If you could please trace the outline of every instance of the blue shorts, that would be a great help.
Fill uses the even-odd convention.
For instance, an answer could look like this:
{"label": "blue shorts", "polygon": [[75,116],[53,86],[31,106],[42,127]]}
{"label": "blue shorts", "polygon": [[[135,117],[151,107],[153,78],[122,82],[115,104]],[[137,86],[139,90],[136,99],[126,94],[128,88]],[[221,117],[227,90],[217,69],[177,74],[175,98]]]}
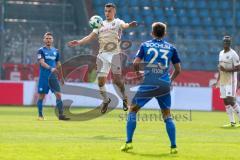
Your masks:
{"label": "blue shorts", "polygon": [[39,77],[38,88],[38,93],[41,94],[48,94],[48,93],[50,89],[53,93],[57,92],[61,92],[61,91],[60,87],[59,82],[56,75],[55,74],[51,74],[48,76],[41,76]]}
{"label": "blue shorts", "polygon": [[149,101],[153,98],[156,98],[161,109],[170,109],[171,105],[171,101],[170,86],[163,87],[163,88],[159,86],[140,86],[132,101],[132,105],[135,105],[141,108]]}

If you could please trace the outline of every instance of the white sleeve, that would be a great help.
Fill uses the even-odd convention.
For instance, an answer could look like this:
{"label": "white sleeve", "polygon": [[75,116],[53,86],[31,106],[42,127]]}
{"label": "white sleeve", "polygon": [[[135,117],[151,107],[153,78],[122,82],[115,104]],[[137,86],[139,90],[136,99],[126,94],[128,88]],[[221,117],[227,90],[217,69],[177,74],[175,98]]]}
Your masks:
{"label": "white sleeve", "polygon": [[119,25],[121,29],[123,29],[122,26],[122,25],[126,24],[124,21],[119,19]]}
{"label": "white sleeve", "polygon": [[97,34],[98,36],[99,32],[99,29],[93,29],[93,32]]}
{"label": "white sleeve", "polygon": [[235,52],[234,51],[233,58],[233,65],[236,66],[240,65],[239,57],[237,53]]}

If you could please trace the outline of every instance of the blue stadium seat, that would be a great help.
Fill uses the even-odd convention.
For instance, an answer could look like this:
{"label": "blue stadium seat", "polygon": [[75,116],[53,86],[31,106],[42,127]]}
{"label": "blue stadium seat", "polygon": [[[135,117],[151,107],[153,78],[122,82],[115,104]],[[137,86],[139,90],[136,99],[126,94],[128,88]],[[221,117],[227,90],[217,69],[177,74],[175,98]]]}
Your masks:
{"label": "blue stadium seat", "polygon": [[197,10],[193,9],[191,9],[190,11],[189,9],[188,16],[192,18],[198,17],[198,15]]}
{"label": "blue stadium seat", "polygon": [[[229,18],[233,17],[233,14],[231,10],[227,10],[227,11],[222,12],[221,16],[229,19]],[[239,13],[240,13],[240,12],[239,11]]]}
{"label": "blue stadium seat", "polygon": [[164,7],[172,7],[173,5],[172,1],[168,0],[165,0],[160,3],[162,3]]}
{"label": "blue stadium seat", "polygon": [[218,9],[218,1],[214,0],[210,0],[212,1],[208,1],[208,3],[207,7],[211,9]]}
{"label": "blue stadium seat", "polygon": [[158,16],[155,15],[154,17],[154,21],[159,21],[165,23],[169,20],[168,19],[166,16],[162,15],[156,15]]}
{"label": "blue stadium seat", "polygon": [[135,14],[134,16],[133,14],[133,19],[131,20],[134,20],[138,22],[139,23],[141,23],[143,21],[143,17],[137,14]]}
{"label": "blue stadium seat", "polygon": [[96,9],[96,14],[101,15],[99,14],[103,14],[104,10],[105,9],[101,6],[102,7],[96,7],[95,11]]}
{"label": "blue stadium seat", "polygon": [[138,6],[138,0],[132,0],[128,1],[129,6],[132,7]]}
{"label": "blue stadium seat", "polygon": [[[183,68],[198,69],[202,69],[202,66],[206,64],[205,69],[216,69],[215,63],[217,55],[221,48],[221,44],[214,44],[211,41],[221,40],[224,34],[232,34],[232,1],[228,0],[109,0],[117,5],[117,13],[120,18],[127,22],[134,20],[138,21],[140,25],[136,28],[125,31],[123,38],[140,41],[145,41],[151,38],[150,34],[152,21],[161,21],[168,24],[168,32],[167,39],[171,41],[175,42],[176,38],[177,37],[183,47],[179,49],[182,54],[181,59],[188,61],[183,66]],[[103,14],[103,6],[108,0],[99,1],[101,0],[93,0],[94,10],[99,14]],[[236,0],[236,8],[237,6],[236,15],[236,29],[240,28],[240,1]],[[202,43],[195,42],[188,46],[186,42],[181,42],[181,38],[187,41],[198,40]],[[238,44],[240,44],[240,37],[234,41]],[[139,49],[135,47],[130,49],[132,51]],[[209,61],[205,64],[206,59]],[[210,60],[212,64],[208,64]],[[178,31],[176,36],[175,31]]]}
{"label": "blue stadium seat", "polygon": [[209,27],[210,26],[212,22],[211,18],[207,17],[204,17],[202,20],[202,25],[205,26]]}
{"label": "blue stadium seat", "polygon": [[206,39],[205,35],[201,32],[196,31],[194,34],[195,38],[194,39],[198,40],[202,40]]}
{"label": "blue stadium seat", "polygon": [[153,0],[152,3],[152,7],[156,7],[161,8],[163,7],[163,3],[162,5],[161,1],[157,0]]}
{"label": "blue stadium seat", "polygon": [[180,16],[186,16],[187,14],[185,9],[177,9],[176,12],[177,15]]}
{"label": "blue stadium seat", "polygon": [[231,17],[231,19],[227,18],[223,18],[223,21],[225,26],[230,28],[231,26],[232,28],[233,22]]}
{"label": "blue stadium seat", "polygon": [[208,9],[202,9],[198,11],[199,16],[202,17],[206,18],[210,16],[209,15]]}
{"label": "blue stadium seat", "polygon": [[187,8],[191,9],[195,7],[194,1],[192,0],[188,0],[190,1],[185,1],[185,3],[184,3],[186,7]]}
{"label": "blue stadium seat", "polygon": [[156,8],[154,8],[153,12],[154,16],[163,16],[164,13],[162,9]]}
{"label": "blue stadium seat", "polygon": [[152,16],[152,11],[149,9],[143,9],[142,11],[142,15],[146,17],[148,17]]}
{"label": "blue stadium seat", "polygon": [[219,8],[224,10],[228,9],[232,9],[232,5],[234,4],[230,3],[233,1],[220,1],[222,2],[218,4],[220,4]]}
{"label": "blue stadium seat", "polygon": [[183,16],[181,17],[179,17],[179,25],[187,25],[188,24],[188,20],[189,20],[187,17]]}
{"label": "blue stadium seat", "polygon": [[106,0],[101,0],[100,2],[96,2],[101,4],[98,4],[102,7],[107,3],[114,3],[114,1],[108,0],[110,1]]}
{"label": "blue stadium seat", "polygon": [[149,6],[147,7],[152,6],[151,3],[151,1],[147,0],[138,0],[138,4],[143,7],[147,6]]}
{"label": "blue stadium seat", "polygon": [[102,4],[101,1],[97,0],[93,0],[92,3],[96,6],[100,6]]}
{"label": "blue stadium seat", "polygon": [[150,25],[155,21],[152,16],[147,16],[146,18],[145,16],[145,21],[148,26],[152,26]]}
{"label": "blue stadium seat", "polygon": [[120,12],[123,16],[127,15],[125,16],[129,16],[129,8],[127,7],[120,7],[117,12],[119,13]]}
{"label": "blue stadium seat", "polygon": [[211,40],[216,40],[216,36],[213,34],[209,33],[208,36],[208,38],[206,39]]}
{"label": "blue stadium seat", "polygon": [[171,17],[175,15],[174,9],[172,8],[165,8],[165,14],[167,17]]}
{"label": "blue stadium seat", "polygon": [[220,18],[216,18],[214,24],[212,25],[219,26],[223,26],[224,24],[223,19],[219,17]]}
{"label": "blue stadium seat", "polygon": [[206,9],[207,7],[207,2],[204,0],[197,0],[196,3],[196,8],[201,9]]}
{"label": "blue stadium seat", "polygon": [[201,22],[199,17],[193,17],[195,18],[191,18],[190,25],[197,26],[198,26],[202,23]]}
{"label": "blue stadium seat", "polygon": [[175,16],[171,16],[173,17],[169,17],[167,23],[172,26],[177,26],[177,17]]}
{"label": "blue stadium seat", "polygon": [[221,12],[218,10],[214,10],[209,14],[213,17],[216,18],[221,17]]}
{"label": "blue stadium seat", "polygon": [[177,9],[181,9],[185,7],[184,4],[184,2],[179,0],[177,1],[175,1],[175,6]]}
{"label": "blue stadium seat", "polygon": [[122,0],[119,0],[114,3],[116,4],[118,8],[117,8],[118,10],[119,6],[121,6],[125,5],[126,1]]}
{"label": "blue stadium seat", "polygon": [[122,19],[126,22],[129,22],[133,20],[131,18],[130,15],[127,14],[123,17],[119,17]]}

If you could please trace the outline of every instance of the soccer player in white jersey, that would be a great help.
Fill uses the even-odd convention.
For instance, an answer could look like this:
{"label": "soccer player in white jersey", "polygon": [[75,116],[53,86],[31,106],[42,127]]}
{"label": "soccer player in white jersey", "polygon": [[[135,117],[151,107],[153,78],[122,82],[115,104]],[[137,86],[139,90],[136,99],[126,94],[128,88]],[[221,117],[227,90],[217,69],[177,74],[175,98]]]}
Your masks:
{"label": "soccer player in white jersey", "polygon": [[97,57],[97,72],[98,82],[100,93],[103,98],[103,102],[101,106],[101,113],[105,113],[111,100],[107,95],[105,85],[109,71],[111,70],[113,74],[113,82],[117,85],[121,92],[123,100],[123,110],[126,111],[128,110],[127,97],[125,91],[124,83],[121,77],[121,71],[120,48],[120,41],[122,30],[132,27],[136,27],[137,25],[136,20],[129,23],[126,23],[122,20],[115,18],[116,11],[116,7],[113,3],[109,3],[105,5],[105,11],[104,9],[106,20],[103,21],[103,25],[100,29],[95,29],[87,36],[80,40],[75,40],[68,42],[68,46],[73,47],[86,44],[92,41],[97,38],[100,46],[99,53]]}
{"label": "soccer player in white jersey", "polygon": [[219,53],[219,74],[218,79],[216,84],[219,85],[220,89],[220,97],[224,100],[225,108],[230,120],[230,124],[226,125],[223,126],[227,127],[231,127],[240,126],[236,124],[234,116],[234,111],[238,117],[240,123],[240,108],[236,101],[237,80],[237,74],[240,70],[240,63],[238,54],[231,48],[231,37],[229,36],[224,36],[223,41],[223,45],[224,49]]}

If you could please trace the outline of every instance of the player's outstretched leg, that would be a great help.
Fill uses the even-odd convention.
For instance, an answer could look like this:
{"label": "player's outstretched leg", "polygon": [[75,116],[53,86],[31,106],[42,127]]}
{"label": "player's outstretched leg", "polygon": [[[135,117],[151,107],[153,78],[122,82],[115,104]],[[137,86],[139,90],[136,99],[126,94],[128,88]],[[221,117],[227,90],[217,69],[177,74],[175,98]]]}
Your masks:
{"label": "player's outstretched leg", "polygon": [[123,101],[123,110],[126,111],[128,110],[128,99],[126,94],[125,93],[125,86],[122,78],[120,74],[113,74],[113,80],[114,84],[116,84],[120,91],[122,95]]}
{"label": "player's outstretched leg", "polygon": [[39,94],[37,105],[38,109],[38,120],[44,120],[43,111],[43,100],[45,96],[45,94]]}
{"label": "player's outstretched leg", "polygon": [[162,110],[164,121],[166,126],[166,130],[171,143],[171,148],[170,152],[171,154],[175,154],[177,153],[176,138],[176,130],[175,125],[172,118],[170,113],[170,109],[165,109],[163,110]]}
{"label": "player's outstretched leg", "polygon": [[121,151],[127,152],[128,150],[133,149],[132,142],[133,137],[135,129],[136,129],[136,116],[138,115],[136,115],[139,109],[137,106],[131,106],[130,110],[128,114],[127,123],[127,128],[126,126],[127,132],[127,139],[125,144],[121,147]]}

